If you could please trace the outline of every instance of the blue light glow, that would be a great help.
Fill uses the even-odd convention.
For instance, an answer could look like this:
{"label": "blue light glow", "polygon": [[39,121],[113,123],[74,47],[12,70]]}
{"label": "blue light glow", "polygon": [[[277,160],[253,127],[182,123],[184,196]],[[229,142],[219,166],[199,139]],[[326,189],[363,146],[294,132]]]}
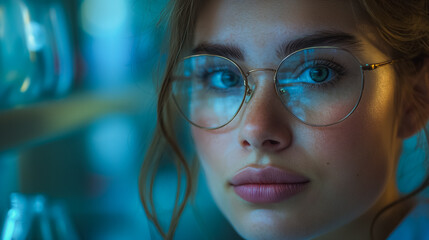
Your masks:
{"label": "blue light glow", "polygon": [[88,33],[95,36],[102,36],[115,34],[119,32],[127,25],[128,21],[127,17],[129,13],[128,12],[128,8],[127,1],[119,0],[84,0],[81,5],[81,20],[83,29]]}

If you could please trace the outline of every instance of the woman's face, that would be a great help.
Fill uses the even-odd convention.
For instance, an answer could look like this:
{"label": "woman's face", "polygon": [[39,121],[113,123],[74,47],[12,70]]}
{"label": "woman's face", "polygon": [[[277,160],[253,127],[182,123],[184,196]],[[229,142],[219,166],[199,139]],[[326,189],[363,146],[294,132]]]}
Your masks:
{"label": "woman's face", "polygon": [[[364,73],[365,83],[361,101],[355,112],[342,122],[328,127],[313,127],[300,122],[287,111],[275,91],[272,71],[262,71],[249,76],[255,83],[256,89],[250,101],[244,105],[233,121],[221,129],[208,130],[192,127],[192,133],[198,154],[211,192],[218,206],[237,231],[246,239],[300,239],[333,235],[325,235],[363,230],[357,226],[364,226],[377,210],[398,195],[395,180],[395,168],[401,142],[397,135],[397,119],[394,100],[396,84],[393,67],[387,66]],[[315,44],[342,47],[352,52],[362,64],[380,62],[391,59],[383,51],[374,31],[357,9],[352,7],[349,1],[337,0],[329,1],[307,0],[271,0],[267,1],[247,0],[216,0],[207,5],[199,16],[195,33],[194,46],[204,43],[233,47],[241,52],[242,60],[234,59],[243,69],[266,68],[276,68],[282,59],[278,55],[278,50],[283,44],[305,37],[316,36]],[[335,33],[347,34],[358,40],[356,45],[331,35]],[[331,39],[317,41],[323,35]]]}

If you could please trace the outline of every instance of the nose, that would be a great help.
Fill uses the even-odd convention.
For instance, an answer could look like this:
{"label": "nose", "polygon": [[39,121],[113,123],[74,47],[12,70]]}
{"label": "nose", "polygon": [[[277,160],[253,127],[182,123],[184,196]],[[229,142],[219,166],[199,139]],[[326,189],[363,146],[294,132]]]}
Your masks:
{"label": "nose", "polygon": [[251,98],[244,108],[240,128],[239,137],[240,145],[247,150],[256,150],[264,152],[279,152],[289,147],[292,142],[292,134],[289,122],[291,118],[290,113],[286,110],[281,101],[278,97],[273,82],[273,73],[269,74],[261,72],[254,72],[251,77],[257,84]]}

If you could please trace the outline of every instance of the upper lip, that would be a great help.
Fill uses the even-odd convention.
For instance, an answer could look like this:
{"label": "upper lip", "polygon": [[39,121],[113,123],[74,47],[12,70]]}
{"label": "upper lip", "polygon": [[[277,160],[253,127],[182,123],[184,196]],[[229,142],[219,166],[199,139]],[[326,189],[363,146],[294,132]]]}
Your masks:
{"label": "upper lip", "polygon": [[231,179],[230,183],[235,186],[249,184],[289,184],[304,183],[309,182],[308,178],[298,174],[275,167],[271,166],[266,166],[268,167],[262,168],[247,167],[240,171]]}

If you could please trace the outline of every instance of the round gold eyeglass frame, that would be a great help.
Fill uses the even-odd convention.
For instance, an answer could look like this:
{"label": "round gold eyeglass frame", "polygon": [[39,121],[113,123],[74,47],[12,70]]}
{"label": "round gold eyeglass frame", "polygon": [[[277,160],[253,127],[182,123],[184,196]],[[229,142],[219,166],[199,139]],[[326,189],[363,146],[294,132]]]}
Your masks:
{"label": "round gold eyeglass frame", "polygon": [[365,84],[364,71],[371,71],[383,66],[389,65],[397,62],[399,60],[389,60],[377,63],[361,64],[359,60],[348,50],[343,48],[330,46],[318,46],[316,47],[312,47],[300,49],[289,54],[281,60],[276,69],[270,68],[257,68],[244,72],[242,68],[234,61],[226,57],[218,55],[210,54],[196,54],[185,57],[181,60],[183,61],[190,58],[201,56],[212,56],[224,59],[232,63],[238,69],[243,78],[243,82],[245,87],[245,93],[238,108],[236,112],[230,120],[220,126],[216,127],[206,127],[200,126],[191,121],[182,110],[173,95],[173,99],[178,110],[181,114],[188,122],[197,127],[202,129],[211,130],[219,129],[227,125],[233,121],[243,107],[244,103],[247,103],[251,100],[256,86],[250,87],[248,81],[249,74],[260,71],[270,71],[274,73],[274,79],[273,77],[274,85],[278,98],[281,91],[277,89],[276,80],[277,82],[277,72],[280,67],[286,59],[299,52],[307,50],[318,49],[335,49],[347,52],[360,64],[362,85],[360,91],[360,95],[355,105],[349,113],[341,119],[333,123],[327,124],[311,124],[304,121],[299,118],[293,114],[286,106],[285,109],[298,120],[303,123],[310,126],[315,127],[326,127],[334,125],[339,123],[343,121],[349,117],[355,110],[359,104],[361,100]]}

